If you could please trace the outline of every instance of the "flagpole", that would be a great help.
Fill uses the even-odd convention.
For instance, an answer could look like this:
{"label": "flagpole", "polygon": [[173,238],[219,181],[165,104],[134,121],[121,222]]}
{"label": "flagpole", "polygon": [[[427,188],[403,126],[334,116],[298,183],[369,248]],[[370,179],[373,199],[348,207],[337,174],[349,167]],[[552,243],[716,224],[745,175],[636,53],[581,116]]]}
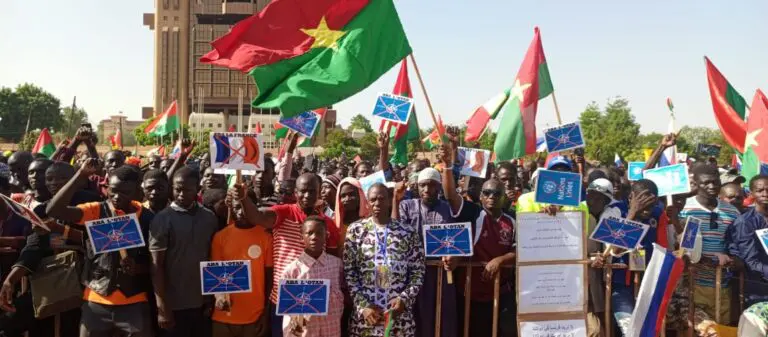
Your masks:
{"label": "flagpole", "polygon": [[69,136],[69,134],[71,131],[73,119],[76,107],[76,96],[74,96],[72,105],[71,109],[70,118],[68,125],[67,132],[67,136]]}
{"label": "flagpole", "polygon": [[122,115],[122,111],[120,111],[119,125],[120,141],[120,150],[123,150],[123,130]]}
{"label": "flagpole", "polygon": [[411,53],[410,56],[421,88],[426,100],[430,114],[434,124],[439,136],[442,138],[443,134],[442,130],[440,129],[438,121],[435,114],[430,100],[423,81],[419,68],[417,64],[413,53]]}
{"label": "flagpole", "polygon": [[243,106],[242,108],[243,100],[243,88],[241,87],[239,88],[238,89],[238,111],[237,128],[237,132],[242,132],[243,114]]}
{"label": "flagpole", "polygon": [[554,105],[557,121],[559,125],[562,125],[562,122],[560,113],[554,90],[553,90],[551,94]]}

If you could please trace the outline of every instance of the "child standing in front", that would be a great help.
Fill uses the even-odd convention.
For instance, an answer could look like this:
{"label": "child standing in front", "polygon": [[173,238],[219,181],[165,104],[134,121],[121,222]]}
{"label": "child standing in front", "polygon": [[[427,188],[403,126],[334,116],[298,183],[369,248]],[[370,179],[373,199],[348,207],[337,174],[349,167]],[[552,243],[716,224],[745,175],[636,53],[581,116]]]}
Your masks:
{"label": "child standing in front", "polygon": [[317,216],[309,216],[304,222],[302,228],[302,236],[305,247],[304,252],[294,261],[286,267],[281,279],[330,279],[330,292],[327,316],[285,316],[283,323],[283,336],[314,337],[336,337],[341,336],[341,319],[343,311],[343,294],[342,290],[343,270],[342,260],[325,252],[326,239],[328,234],[325,220]]}

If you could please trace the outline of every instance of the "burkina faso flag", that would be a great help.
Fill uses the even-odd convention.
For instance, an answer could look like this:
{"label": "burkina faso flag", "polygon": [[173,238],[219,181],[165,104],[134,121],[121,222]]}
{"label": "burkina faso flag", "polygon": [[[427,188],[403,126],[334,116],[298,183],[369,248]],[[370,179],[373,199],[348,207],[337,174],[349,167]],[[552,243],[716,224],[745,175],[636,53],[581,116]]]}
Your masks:
{"label": "burkina faso flag", "polygon": [[522,157],[527,154],[532,154],[536,152],[536,131],[535,124],[538,101],[552,93],[553,89],[542,45],[539,29],[535,28],[535,34],[509,93],[509,97],[502,108],[503,115],[500,124],[494,146],[497,161],[505,161]]}
{"label": "burkina faso flag", "polygon": [[410,53],[411,49],[392,0],[274,0],[259,13],[236,24],[229,33],[213,42],[213,50],[202,57],[201,62],[214,64],[248,72],[258,86],[258,93],[251,105],[260,108],[280,108],[282,116],[291,117],[302,112],[334,104],[364,89]]}

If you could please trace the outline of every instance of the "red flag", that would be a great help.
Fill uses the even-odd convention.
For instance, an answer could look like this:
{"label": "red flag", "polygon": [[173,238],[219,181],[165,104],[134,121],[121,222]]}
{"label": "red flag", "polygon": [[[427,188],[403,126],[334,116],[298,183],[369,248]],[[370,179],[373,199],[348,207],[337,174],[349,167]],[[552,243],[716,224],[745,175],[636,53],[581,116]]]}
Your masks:
{"label": "red flag", "polygon": [[246,72],[255,67],[274,63],[301,55],[312,49],[316,39],[303,31],[314,27],[322,20],[330,27],[344,27],[368,4],[370,0],[313,0],[311,1],[272,1],[259,13],[240,21],[232,27],[229,33],[210,43],[214,49],[200,58],[201,63],[210,63]]}
{"label": "red flag", "polygon": [[120,129],[117,129],[115,134],[111,137],[110,138],[110,142],[112,146],[113,149],[122,149],[123,147],[121,139],[121,133]]}
{"label": "red flag", "polygon": [[233,124],[231,124],[228,129],[228,132],[236,132],[237,130],[235,125]]}
{"label": "red flag", "polygon": [[768,128],[768,99],[762,91],[758,89],[755,93],[747,123],[747,131],[745,145],[745,152],[751,146],[760,162],[764,163],[768,163],[768,130],[765,129]]}
{"label": "red flag", "polygon": [[744,153],[744,145],[747,128],[742,116],[743,106],[744,99],[730,84],[718,69],[713,65],[709,59],[705,57],[709,89],[716,120],[725,139],[732,147],[741,153]]}
{"label": "red flag", "polygon": [[262,132],[261,123],[259,122],[258,121],[255,125],[253,132],[259,134],[263,133]]}

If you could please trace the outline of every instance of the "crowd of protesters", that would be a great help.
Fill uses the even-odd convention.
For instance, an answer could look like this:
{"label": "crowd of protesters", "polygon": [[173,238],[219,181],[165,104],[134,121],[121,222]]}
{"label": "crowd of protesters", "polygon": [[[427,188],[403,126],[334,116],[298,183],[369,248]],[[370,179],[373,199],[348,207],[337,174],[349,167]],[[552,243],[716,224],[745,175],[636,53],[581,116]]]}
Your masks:
{"label": "crowd of protesters", "polygon": [[[658,187],[650,180],[629,181],[623,165],[603,165],[585,159],[582,152],[553,157],[489,164],[486,178],[459,176],[456,131],[451,128],[434,161],[416,158],[406,165],[389,163],[389,135],[379,135],[379,160],[375,163],[338,158],[322,160],[297,154],[295,134],[280,159],[267,153],[262,170],[241,180],[214,172],[208,155],[191,159],[194,142],[184,142],[177,158],[136,158],[118,150],[97,154],[93,135],[83,127],[72,143],[60,145],[52,158],[19,151],[3,156],[0,165],[0,193],[31,209],[48,227],[37,226],[6,204],[0,206],[0,309],[0,336],[213,336],[217,337],[296,336],[464,336],[463,306],[470,301],[469,337],[493,336],[493,315],[498,315],[497,336],[517,336],[515,269],[516,213],[582,211],[591,226],[610,215],[641,222],[651,227],[641,244],[649,262],[654,243],[676,251],[687,217],[701,220],[700,250],[685,257],[686,264],[696,264],[692,290],[687,279],[679,284],[666,316],[667,336],[686,336],[690,328],[699,336],[718,336],[717,324],[738,326],[739,336],[764,337],[768,328],[768,255],[754,231],[768,227],[768,176],[759,175],[747,181],[734,170],[706,159],[688,161],[692,193],[667,199],[658,197]],[[611,328],[618,337],[627,334],[635,302],[630,270],[617,268],[611,273],[612,293],[604,294],[604,266],[629,263],[630,253],[591,242],[588,249],[591,256],[588,301],[588,336],[602,336]],[[277,316],[277,285],[281,279],[329,279],[330,289],[328,312],[325,316]],[[135,213],[147,245],[96,255],[84,227],[85,222]],[[423,225],[471,222],[475,249],[472,258],[425,258],[422,231]],[[250,260],[252,291],[206,297],[201,293],[200,265],[202,261]],[[536,203],[533,190],[541,169],[581,173],[583,181],[582,202],[577,208]],[[74,256],[69,265],[78,267],[77,301],[63,301],[61,279],[45,278],[48,260]],[[676,144],[675,134],[665,136],[646,164],[647,169],[655,166],[664,150]],[[382,170],[388,182],[375,184],[364,191],[359,179]],[[438,294],[438,268],[455,273],[456,284],[443,281]],[[605,322],[605,296],[610,296],[612,321]],[[466,268],[473,268],[470,288],[464,287]],[[725,269],[721,281],[715,281],[716,265]],[[500,277],[500,294],[494,294],[494,279]],[[39,298],[53,300],[44,311]],[[689,309],[694,309],[695,322],[687,322]],[[721,305],[715,305],[716,291],[720,292]],[[694,304],[689,303],[688,291],[694,293]],[[439,321],[435,307],[440,300]]]}

